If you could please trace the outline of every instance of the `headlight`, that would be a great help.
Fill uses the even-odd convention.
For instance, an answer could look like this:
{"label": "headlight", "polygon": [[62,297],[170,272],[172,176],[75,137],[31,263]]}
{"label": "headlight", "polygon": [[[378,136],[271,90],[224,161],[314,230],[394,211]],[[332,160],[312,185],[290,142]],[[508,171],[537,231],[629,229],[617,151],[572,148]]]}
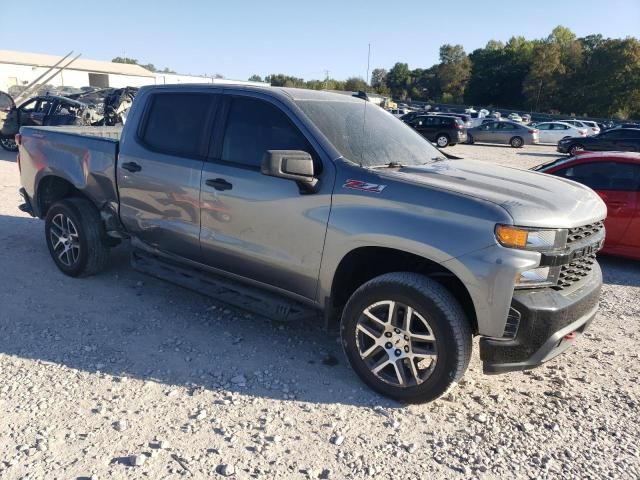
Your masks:
{"label": "headlight", "polygon": [[540,229],[502,225],[498,224],[495,229],[495,234],[496,238],[501,245],[505,247],[537,251],[546,251],[564,247],[568,232],[564,229]]}

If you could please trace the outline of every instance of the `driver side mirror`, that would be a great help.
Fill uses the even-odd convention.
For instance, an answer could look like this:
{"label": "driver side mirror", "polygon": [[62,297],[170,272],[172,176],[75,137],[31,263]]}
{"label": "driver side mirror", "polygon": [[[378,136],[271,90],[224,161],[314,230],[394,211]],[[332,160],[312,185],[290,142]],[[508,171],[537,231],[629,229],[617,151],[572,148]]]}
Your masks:
{"label": "driver side mirror", "polygon": [[264,175],[276,177],[295,181],[303,190],[310,192],[314,192],[319,180],[314,176],[314,163],[310,154],[304,151],[292,150],[267,150],[264,155],[261,165],[261,171]]}

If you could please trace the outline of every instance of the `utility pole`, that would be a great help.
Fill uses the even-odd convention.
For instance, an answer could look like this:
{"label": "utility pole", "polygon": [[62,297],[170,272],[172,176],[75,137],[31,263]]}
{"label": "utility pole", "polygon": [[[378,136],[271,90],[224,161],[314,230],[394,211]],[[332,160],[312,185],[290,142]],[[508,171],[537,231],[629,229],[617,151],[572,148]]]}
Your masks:
{"label": "utility pole", "polygon": [[328,88],[329,72],[330,74],[329,70],[324,70],[325,74],[325,90],[329,89]]}

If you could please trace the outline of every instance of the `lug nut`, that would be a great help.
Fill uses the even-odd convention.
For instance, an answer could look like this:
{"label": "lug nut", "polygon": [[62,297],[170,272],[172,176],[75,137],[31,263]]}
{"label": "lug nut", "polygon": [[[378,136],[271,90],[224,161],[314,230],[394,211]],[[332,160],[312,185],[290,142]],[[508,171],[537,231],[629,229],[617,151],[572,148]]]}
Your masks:
{"label": "lug nut", "polygon": [[396,334],[402,333],[401,332],[399,328],[395,328],[394,330]]}
{"label": "lug nut", "polygon": [[409,340],[409,336],[408,335],[404,335],[404,340],[408,341]]}
{"label": "lug nut", "polygon": [[407,354],[409,352],[409,348],[410,347],[406,346],[405,345],[404,350]]}
{"label": "lug nut", "polygon": [[385,337],[389,338],[392,337],[392,333],[390,332],[385,332]]}
{"label": "lug nut", "polygon": [[395,355],[398,356],[400,356],[402,352],[401,351],[400,349],[396,349],[395,351]]}
{"label": "lug nut", "polygon": [[392,347],[392,346],[391,342],[387,342],[385,345],[386,350],[387,349],[391,349]]}

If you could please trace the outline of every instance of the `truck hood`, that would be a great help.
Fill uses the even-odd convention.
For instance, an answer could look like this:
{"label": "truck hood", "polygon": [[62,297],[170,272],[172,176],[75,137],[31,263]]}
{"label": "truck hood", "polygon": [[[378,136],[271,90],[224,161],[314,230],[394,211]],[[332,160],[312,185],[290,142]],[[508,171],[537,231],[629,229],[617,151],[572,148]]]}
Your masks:
{"label": "truck hood", "polygon": [[469,160],[441,160],[423,166],[405,167],[399,170],[383,170],[378,173],[403,181],[458,193],[491,202],[505,209],[513,217],[514,224],[522,226],[554,228],[570,228],[591,223],[605,218],[607,212],[605,204],[596,193],[587,187],[572,181],[546,174],[497,165],[485,162]]}

